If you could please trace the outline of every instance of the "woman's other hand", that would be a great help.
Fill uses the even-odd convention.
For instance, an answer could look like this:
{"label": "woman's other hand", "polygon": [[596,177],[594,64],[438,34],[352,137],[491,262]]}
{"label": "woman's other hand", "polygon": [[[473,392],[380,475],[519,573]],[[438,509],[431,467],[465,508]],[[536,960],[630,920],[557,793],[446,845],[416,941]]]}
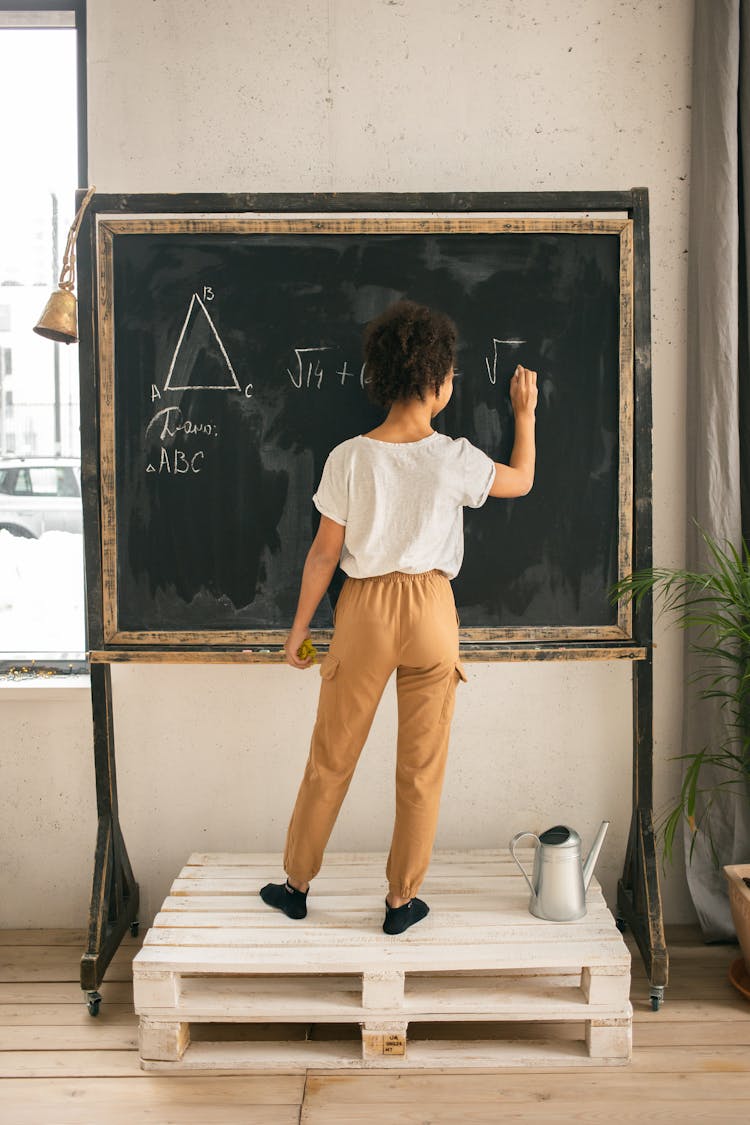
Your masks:
{"label": "woman's other hand", "polygon": [[538,397],[537,386],[537,373],[518,364],[510,382],[510,394],[511,402],[515,416],[524,415],[534,415]]}
{"label": "woman's other hand", "polygon": [[284,645],[284,650],[286,658],[286,662],[295,668],[304,669],[314,663],[314,659],[312,655],[302,660],[297,654],[302,644],[309,636],[309,630],[300,626],[293,626]]}

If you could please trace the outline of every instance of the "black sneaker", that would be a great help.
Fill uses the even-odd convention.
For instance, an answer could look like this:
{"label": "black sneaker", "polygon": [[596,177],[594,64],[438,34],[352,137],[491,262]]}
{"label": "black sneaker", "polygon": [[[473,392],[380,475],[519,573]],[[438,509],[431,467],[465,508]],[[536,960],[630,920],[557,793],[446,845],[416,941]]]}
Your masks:
{"label": "black sneaker", "polygon": [[389,905],[386,898],[386,913],[383,925],[383,930],[386,934],[395,935],[402,933],[412,925],[421,920],[429,913],[429,906],[421,899],[414,897],[400,907],[394,908]]}
{"label": "black sneaker", "polygon": [[267,884],[260,889],[260,895],[264,902],[271,906],[281,910],[289,917],[296,920],[302,919],[307,915],[306,902],[308,891],[302,892],[292,887],[287,880],[284,884]]}

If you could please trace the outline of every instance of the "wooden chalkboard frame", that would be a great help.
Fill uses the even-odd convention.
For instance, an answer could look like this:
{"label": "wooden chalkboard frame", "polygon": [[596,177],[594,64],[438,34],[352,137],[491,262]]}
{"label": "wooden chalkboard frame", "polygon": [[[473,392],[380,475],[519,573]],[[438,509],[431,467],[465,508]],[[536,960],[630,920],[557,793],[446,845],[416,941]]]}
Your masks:
{"label": "wooden chalkboard frame", "polygon": [[[83,220],[78,240],[82,479],[87,610],[86,627],[91,676],[98,823],[87,946],[81,960],[81,983],[96,1011],[101,998],[96,990],[125,932],[138,930],[139,889],[131,867],[119,821],[115,760],[111,664],[119,661],[265,663],[286,661],[283,651],[188,644],[183,638],[179,647],[113,643],[106,638],[104,617],[100,438],[103,402],[98,356],[100,328],[106,327],[97,315],[97,225],[100,217],[109,222],[127,215],[211,216],[254,213],[287,216],[293,213],[337,215],[366,212],[383,215],[443,212],[467,216],[570,215],[622,217],[632,221],[632,345],[633,359],[631,565],[636,570],[652,566],[652,453],[649,207],[648,188],[638,187],[623,191],[585,192],[363,193],[105,194],[94,195]],[[652,1006],[659,1007],[668,979],[669,959],[665,941],[653,817],[653,600],[648,594],[632,610],[632,638],[582,643],[574,640],[480,643],[462,643],[461,658],[478,661],[612,659],[632,661],[633,731],[632,812],[624,865],[617,892],[618,925],[631,927],[650,980]],[[87,193],[77,192],[77,207]]]}
{"label": "wooden chalkboard frame", "polygon": [[[97,311],[99,383],[103,625],[105,645],[159,647],[172,645],[204,647],[283,644],[287,629],[220,630],[127,630],[118,621],[117,559],[118,551],[115,452],[114,246],[118,238],[142,234],[349,234],[462,233],[530,234],[537,233],[615,235],[619,238],[619,382],[618,579],[630,572],[633,531],[633,221],[629,218],[533,217],[486,213],[466,215],[441,212],[384,215],[311,213],[192,214],[177,217],[135,213],[115,216],[99,212],[96,223]],[[461,628],[461,643],[486,646],[501,643],[632,642],[632,613],[630,603],[620,603],[614,625]],[[325,644],[331,642],[332,629],[312,629],[313,641]]]}

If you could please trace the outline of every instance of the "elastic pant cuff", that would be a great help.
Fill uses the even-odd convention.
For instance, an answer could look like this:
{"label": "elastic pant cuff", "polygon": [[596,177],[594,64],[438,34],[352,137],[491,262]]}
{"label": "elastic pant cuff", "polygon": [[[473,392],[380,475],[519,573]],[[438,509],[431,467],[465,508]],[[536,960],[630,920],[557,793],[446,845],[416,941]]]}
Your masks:
{"label": "elastic pant cuff", "polygon": [[313,876],[304,876],[293,873],[285,869],[285,872],[290,882],[297,883],[311,883]]}

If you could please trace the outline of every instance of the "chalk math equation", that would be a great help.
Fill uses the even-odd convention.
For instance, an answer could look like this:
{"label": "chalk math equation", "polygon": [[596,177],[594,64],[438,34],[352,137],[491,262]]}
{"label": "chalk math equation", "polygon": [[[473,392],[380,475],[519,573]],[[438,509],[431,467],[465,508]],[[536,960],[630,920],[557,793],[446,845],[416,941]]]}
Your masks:
{"label": "chalk math equation", "polygon": [[[185,417],[179,405],[169,405],[168,395],[179,391],[181,398],[188,392],[226,392],[253,398],[253,383],[241,384],[208,307],[217,297],[212,285],[203,285],[201,294],[193,291],[162,387],[151,383],[150,402],[159,405],[145,427],[147,443],[158,442],[158,448],[145,464],[146,473],[188,476],[202,472],[210,446],[221,438],[216,420],[210,416],[198,421]],[[348,358],[341,359],[342,350],[335,345],[318,345],[291,347],[294,358],[283,371],[291,391],[303,392],[319,390],[334,379],[343,387],[357,382],[362,390],[367,382],[365,363],[350,367]],[[491,384],[496,385],[501,359],[501,347],[516,349],[527,342],[521,339],[493,337],[485,359],[485,374]],[[176,443],[183,440],[190,443],[189,448],[181,448]]]}

